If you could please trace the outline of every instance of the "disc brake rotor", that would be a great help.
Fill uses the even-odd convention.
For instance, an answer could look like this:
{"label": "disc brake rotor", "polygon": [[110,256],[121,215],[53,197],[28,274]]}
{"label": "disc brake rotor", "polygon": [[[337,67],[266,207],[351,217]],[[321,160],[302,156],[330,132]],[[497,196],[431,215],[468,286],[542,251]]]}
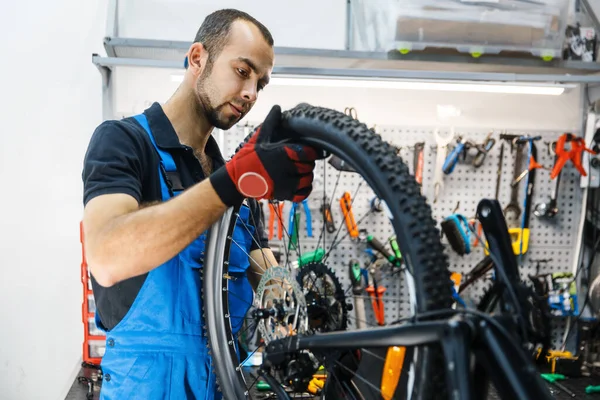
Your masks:
{"label": "disc brake rotor", "polygon": [[275,339],[281,339],[291,335],[307,333],[308,327],[307,306],[302,290],[286,268],[275,266],[266,270],[262,277],[256,290],[257,308],[264,311],[263,316],[258,322],[258,328],[266,344]]}

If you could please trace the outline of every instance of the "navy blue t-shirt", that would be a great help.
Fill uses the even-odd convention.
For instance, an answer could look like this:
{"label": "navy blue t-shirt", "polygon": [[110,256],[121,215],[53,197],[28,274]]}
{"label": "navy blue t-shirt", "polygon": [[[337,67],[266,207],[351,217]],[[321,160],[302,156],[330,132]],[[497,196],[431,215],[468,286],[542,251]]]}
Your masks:
{"label": "navy blue t-shirt", "polygon": [[[92,198],[105,194],[121,193],[131,195],[141,205],[162,201],[159,171],[159,157],[146,132],[132,117],[119,120],[106,121],[97,127],[91,138],[85,157],[82,176],[84,187],[83,201],[85,206]],[[192,148],[181,144],[177,135],[159,103],[154,103],[151,107],[144,111],[157,145],[172,155],[184,188],[189,188],[205,178],[201,165],[195,156]],[[125,316],[133,303],[147,276],[146,274],[122,281],[108,288],[99,285],[92,275],[92,286],[96,303],[97,312],[105,328],[110,330]],[[264,249],[269,246],[262,220],[262,211],[257,201],[247,200],[252,212],[250,221],[255,227],[255,239]],[[213,137],[209,137],[205,152],[213,160],[213,171],[225,164],[216,142]],[[253,250],[259,247],[253,243]]]}

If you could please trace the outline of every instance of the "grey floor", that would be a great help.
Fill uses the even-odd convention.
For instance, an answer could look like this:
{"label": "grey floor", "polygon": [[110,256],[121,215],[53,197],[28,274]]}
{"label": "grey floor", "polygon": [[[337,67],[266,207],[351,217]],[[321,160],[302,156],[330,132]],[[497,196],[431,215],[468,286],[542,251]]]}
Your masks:
{"label": "grey floor", "polygon": [[[88,368],[81,368],[80,373],[73,383],[71,388],[65,400],[78,400],[99,399],[100,387],[100,383],[97,370]],[[600,393],[587,395],[585,392],[585,388],[590,385],[600,385],[600,377],[585,378],[567,379],[561,382],[563,385],[576,394],[575,399],[587,399],[592,400],[596,399],[600,400]],[[574,399],[564,392],[550,385],[550,390],[556,399],[561,400]],[[251,394],[253,399],[259,399],[264,398],[267,393],[254,390]],[[494,400],[499,399],[493,392],[489,398]]]}

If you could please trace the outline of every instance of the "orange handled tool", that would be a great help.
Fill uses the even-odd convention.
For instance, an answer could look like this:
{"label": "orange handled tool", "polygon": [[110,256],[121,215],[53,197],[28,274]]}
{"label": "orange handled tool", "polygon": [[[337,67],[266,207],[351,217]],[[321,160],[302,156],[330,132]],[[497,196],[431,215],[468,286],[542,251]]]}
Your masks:
{"label": "orange handled tool", "polygon": [[357,238],[359,235],[359,233],[352,210],[352,201],[351,196],[349,192],[345,192],[340,199],[340,204],[348,231],[351,238]]}
{"label": "orange handled tool", "polygon": [[278,224],[278,239],[281,240],[283,236],[283,211],[284,203],[282,202],[278,204],[277,203],[278,211],[277,213],[273,204],[270,201],[268,204],[270,209],[269,224],[269,229],[268,240],[272,240],[274,233],[274,226],[275,218],[277,218]]}
{"label": "orange handled tool", "polygon": [[386,289],[381,286],[372,285],[365,288],[371,298],[371,300],[374,312],[378,325],[382,326],[385,325],[385,313],[384,306],[382,301],[382,297]]}
{"label": "orange handled tool", "polygon": [[374,312],[378,325],[382,326],[385,325],[385,310],[382,298],[387,288],[377,284],[381,279],[381,274],[377,266],[373,265],[370,269],[370,285],[365,289],[371,298],[371,300]]}

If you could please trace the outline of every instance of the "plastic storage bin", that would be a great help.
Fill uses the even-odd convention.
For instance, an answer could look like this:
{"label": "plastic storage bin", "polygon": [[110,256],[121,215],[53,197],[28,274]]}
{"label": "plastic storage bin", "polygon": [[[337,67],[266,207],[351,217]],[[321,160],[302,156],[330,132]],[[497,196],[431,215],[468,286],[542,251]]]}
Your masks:
{"label": "plastic storage bin", "polygon": [[[497,54],[504,51],[526,53],[546,59],[561,57],[571,0],[541,0],[534,2],[526,0],[497,0],[493,1],[457,0],[356,0],[353,9],[355,28],[363,31],[358,34],[362,45],[380,47],[372,50],[389,50],[396,49],[403,53],[431,48],[454,49],[477,57],[483,54]],[[374,28],[376,22],[379,26]]]}

